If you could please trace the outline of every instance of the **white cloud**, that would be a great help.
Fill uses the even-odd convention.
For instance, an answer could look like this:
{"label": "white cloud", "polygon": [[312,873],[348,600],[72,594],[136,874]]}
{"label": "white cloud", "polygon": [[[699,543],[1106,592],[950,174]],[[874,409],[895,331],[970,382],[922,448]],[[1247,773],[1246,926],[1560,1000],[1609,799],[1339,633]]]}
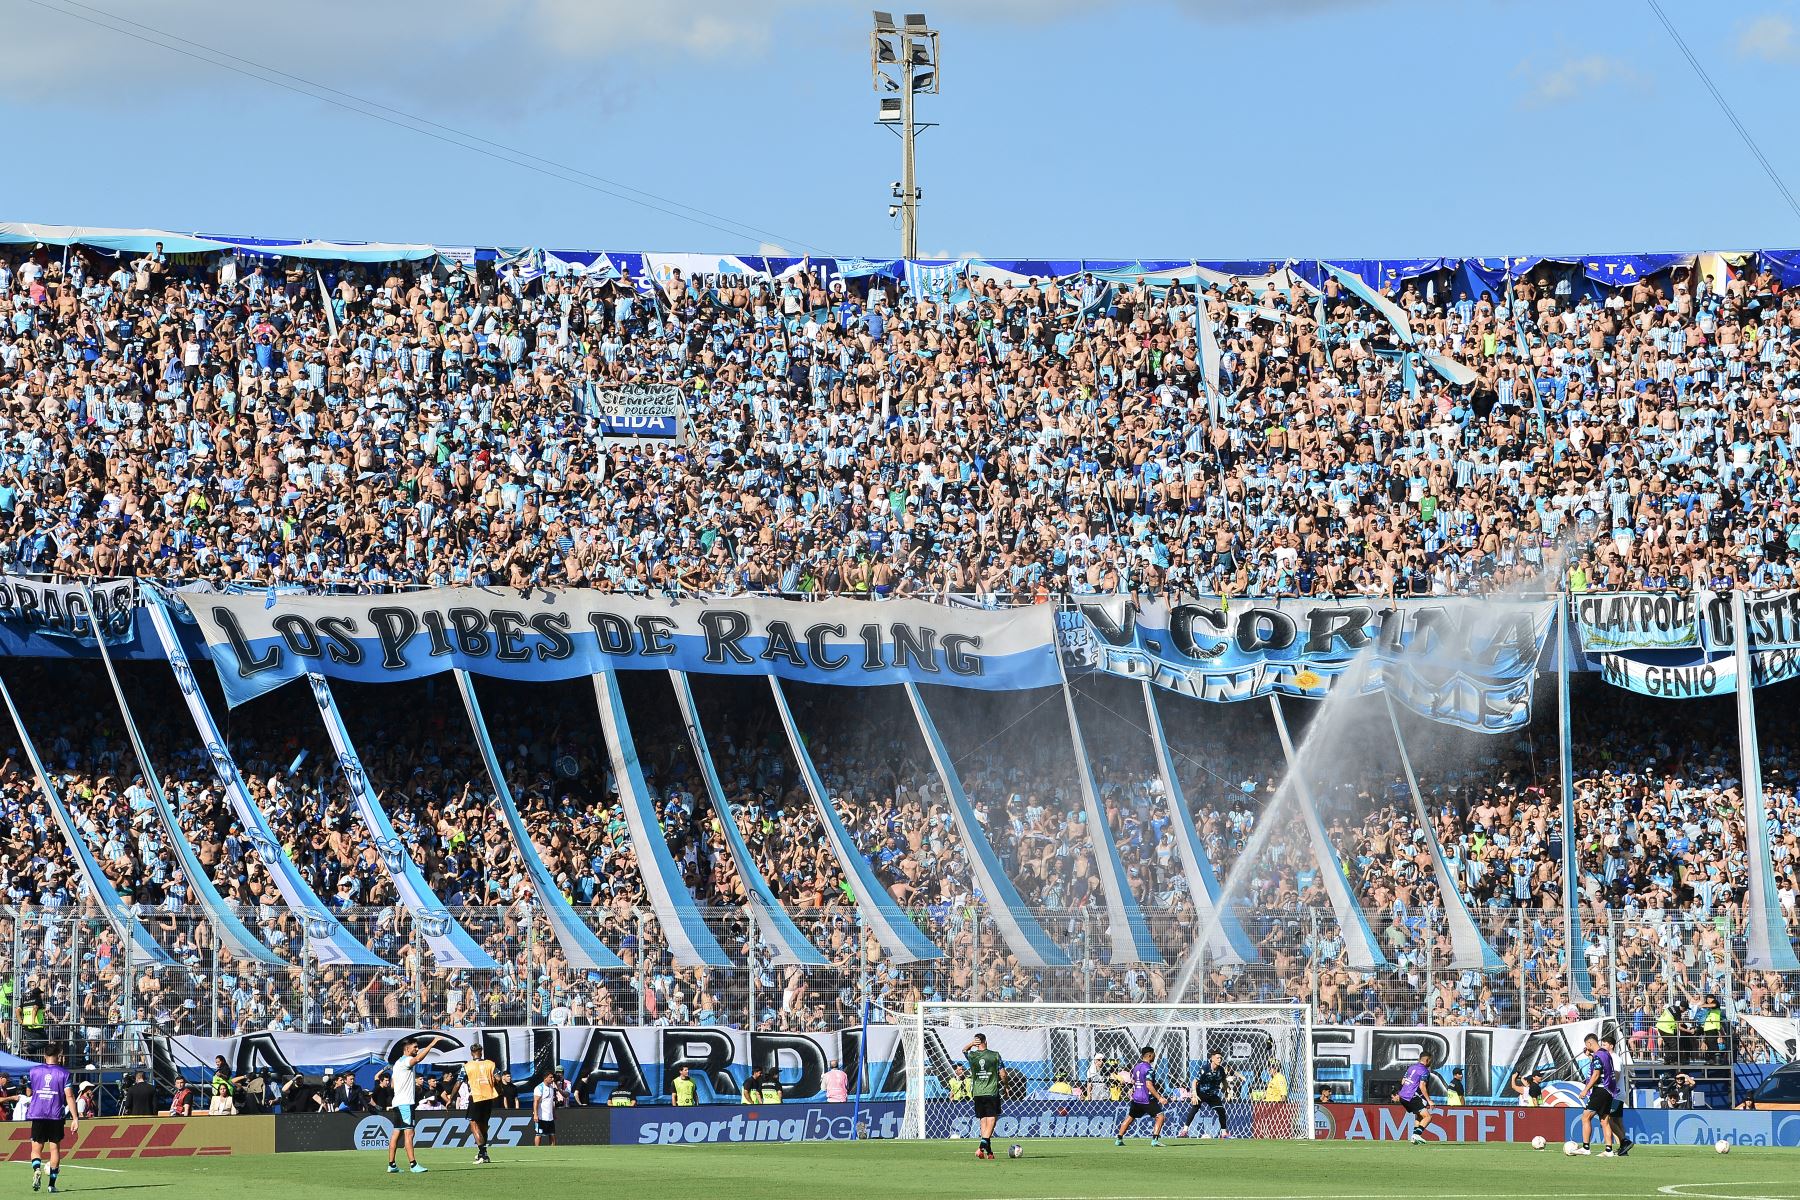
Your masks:
{"label": "white cloud", "polygon": [[[111,104],[124,97],[141,104],[173,91],[211,89],[230,79],[226,69],[201,61],[209,56],[190,43],[175,51],[155,43],[184,38],[345,90],[484,108],[520,104],[518,97],[558,69],[652,70],[666,60],[749,61],[768,53],[777,24],[794,15],[838,23],[844,8],[834,0],[436,0],[428,8],[386,0],[310,0],[304,9],[242,4],[239,0],[49,0],[9,6],[6,27],[6,70],[0,73],[0,94],[28,102]],[[1393,0],[1166,0],[1173,12],[1200,20],[1267,21],[1369,6]],[[939,18],[939,25],[969,21],[1048,24],[1125,0],[962,0]]]}
{"label": "white cloud", "polygon": [[1540,67],[1528,61],[1520,65],[1514,73],[1526,79],[1526,88],[1519,98],[1521,106],[1531,108],[1559,105],[1601,89],[1640,82],[1641,78],[1624,60],[1596,54],[1564,59],[1550,67]]}
{"label": "white cloud", "polygon": [[1740,24],[1735,45],[1737,53],[1741,57],[1776,63],[1792,63],[1800,61],[1800,32],[1790,18],[1777,12],[1758,16]]}

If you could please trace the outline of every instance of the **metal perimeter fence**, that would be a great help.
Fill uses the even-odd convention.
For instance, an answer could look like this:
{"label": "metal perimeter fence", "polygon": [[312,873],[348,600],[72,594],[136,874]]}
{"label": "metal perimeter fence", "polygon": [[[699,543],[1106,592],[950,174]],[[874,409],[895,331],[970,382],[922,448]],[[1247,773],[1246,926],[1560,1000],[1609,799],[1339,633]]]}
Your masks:
{"label": "metal perimeter fence", "polygon": [[1658,1018],[1669,1005],[1681,1019],[1716,999],[1745,1059],[1787,1057],[1789,1048],[1763,1046],[1743,1017],[1792,1015],[1794,978],[1744,969],[1742,933],[1727,916],[1692,912],[1583,911],[1583,956],[1594,995],[1570,998],[1562,912],[1544,908],[1483,909],[1475,917],[1501,965],[1492,971],[1456,966],[1443,916],[1429,908],[1366,913],[1390,965],[1370,973],[1350,969],[1337,919],[1327,907],[1236,910],[1256,958],[1239,964],[1209,953],[1182,969],[1197,936],[1192,907],[1180,897],[1147,912],[1164,964],[1111,964],[1105,914],[1089,908],[1034,913],[1073,964],[1053,970],[1029,968],[1007,949],[998,923],[983,906],[928,908],[913,914],[944,956],[906,964],[891,961],[848,905],[793,910],[797,925],[830,962],[825,968],[779,964],[746,909],[707,909],[704,918],[735,965],[720,968],[674,963],[652,912],[624,905],[578,910],[626,967],[604,972],[572,969],[541,916],[527,906],[462,908],[454,915],[501,965],[497,972],[461,972],[437,968],[403,908],[346,909],[345,925],[391,965],[381,968],[322,967],[305,952],[296,917],[273,904],[240,915],[289,965],[275,969],[232,959],[201,910],[153,911],[141,917],[172,964],[129,963],[111,923],[97,907],[0,907],[0,1016],[8,1049],[28,1057],[52,1038],[66,1042],[76,1065],[104,1069],[141,1061],[145,1033],[228,1036],[271,1029],[332,1034],[389,1025],[546,1024],[696,1025],[795,1031],[831,1030],[860,1021],[865,996],[878,1017],[902,1014],[920,1000],[1104,1002],[1308,1002],[1320,1024],[1533,1026],[1595,1016],[1615,1016],[1639,1053],[1661,1053]]}

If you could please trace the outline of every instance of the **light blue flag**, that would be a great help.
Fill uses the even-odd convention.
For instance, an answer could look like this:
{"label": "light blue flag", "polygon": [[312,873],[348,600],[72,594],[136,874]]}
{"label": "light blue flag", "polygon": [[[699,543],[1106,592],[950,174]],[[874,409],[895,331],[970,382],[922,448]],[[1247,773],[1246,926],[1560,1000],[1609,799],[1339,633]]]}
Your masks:
{"label": "light blue flag", "polygon": [[868,860],[861,854],[836,810],[805,745],[784,695],[781,679],[771,674],[767,678],[794,758],[820,818],[821,827],[845,877],[855,890],[859,913],[882,947],[897,963],[942,959],[943,954],[919,929],[883,887]]}
{"label": "light blue flag", "polygon": [[1581,928],[1579,879],[1580,863],[1572,756],[1572,718],[1569,688],[1569,653],[1568,596],[1564,593],[1559,595],[1556,616],[1558,729],[1559,733],[1559,775],[1562,843],[1562,892],[1565,952],[1571,1002],[1590,1004],[1594,1002],[1594,989],[1586,964]]}
{"label": "light blue flag", "polygon": [[498,804],[534,888],[539,905],[570,965],[581,970],[624,970],[625,962],[601,943],[592,930],[581,921],[542,860],[517,807],[496,754],[475,693],[472,677],[460,668],[453,672]]}
{"label": "light blue flag", "polygon": [[158,589],[146,586],[147,615],[162,644],[215,773],[251,845],[292,913],[300,920],[312,957],[321,965],[384,966],[386,962],[356,940],[315,893],[276,836],[265,815],[255,803],[199,689],[192,667],[175,629],[173,617]]}
{"label": "light blue flag", "polygon": [[776,952],[769,960],[778,965],[828,966],[830,961],[807,940],[775,897],[742,836],[721,783],[702,728],[687,674],[671,669],[670,676],[695,759],[698,764],[707,796],[737,870],[746,896],[746,906],[754,915],[756,939],[775,948]]}
{"label": "light blue flag", "polygon": [[1458,970],[1471,969],[1496,974],[1506,969],[1506,964],[1480,932],[1451,872],[1420,789],[1401,730],[1391,693],[1384,691],[1383,695],[1419,828],[1427,833],[1436,882],[1452,943],[1452,956],[1449,965]]}
{"label": "light blue flag", "polygon": [[1772,859],[1772,845],[1760,768],[1760,750],[1753,695],[1754,681],[1750,650],[1750,635],[1743,590],[1732,590],[1731,597],[1741,769],[1741,792],[1745,806],[1746,844],[1751,856],[1747,901],[1746,940],[1744,965],[1747,969],[1786,973],[1800,971],[1784,914],[1781,909]]}
{"label": "light blue flag", "polygon": [[[151,800],[162,821],[190,888],[207,914],[221,945],[235,957],[274,967],[289,965],[245,926],[231,905],[227,904],[207,874],[181,827],[177,815],[169,804],[154,766],[150,760],[125,697],[104,638],[95,638],[96,642],[135,756]],[[88,596],[90,612],[94,611],[90,592]]]}
{"label": "light blue flag", "polygon": [[12,719],[23,749],[55,822],[75,860],[81,878],[98,902],[115,932],[126,944],[130,961],[140,964],[169,965],[173,961],[129,910],[97,862],[42,762],[4,681],[0,679],[0,695]]}
{"label": "light blue flag", "polygon": [[1293,788],[1313,847],[1320,876],[1344,937],[1348,965],[1354,970],[1368,972],[1386,969],[1389,965],[1368,923],[1362,908],[1352,893],[1342,860],[1332,845],[1295,750],[1278,696],[1272,693],[1269,698],[1276,728],[1288,767],[1286,784]]}
{"label": "light blue flag", "polygon": [[669,851],[655,803],[643,774],[616,677],[610,669],[594,674],[595,693],[614,778],[641,875],[660,930],[677,966],[731,967],[731,961],[707,925]]}
{"label": "light blue flag", "polygon": [[344,723],[327,680],[321,675],[309,673],[307,678],[348,787],[349,795],[384,867],[414,925],[440,965],[450,969],[489,971],[500,969],[494,959],[481,948],[439,900],[380,805]]}
{"label": "light blue flag", "polygon": [[[1142,910],[1133,893],[1095,784],[1073,697],[1065,672],[1061,683],[1087,829],[1094,853],[1095,870],[1100,879],[1107,912],[1112,965],[1135,963],[1156,965],[1163,963]],[[1058,655],[1059,672],[1064,669]]]}
{"label": "light blue flag", "polygon": [[1188,807],[1162,723],[1153,685],[1146,679],[1141,681],[1148,725],[1175,837],[1190,895],[1195,906],[1198,928],[1205,929],[1217,912],[1217,935],[1207,947],[1219,961],[1234,964],[1258,961],[1259,953],[1229,905],[1221,904],[1222,889]]}
{"label": "light blue flag", "polygon": [[1023,964],[1035,968],[1057,968],[1070,966],[1069,959],[1029,911],[985,835],[916,684],[909,681],[903,684],[953,813],[955,825],[962,838],[974,876],[989,904],[989,911],[1009,949]]}

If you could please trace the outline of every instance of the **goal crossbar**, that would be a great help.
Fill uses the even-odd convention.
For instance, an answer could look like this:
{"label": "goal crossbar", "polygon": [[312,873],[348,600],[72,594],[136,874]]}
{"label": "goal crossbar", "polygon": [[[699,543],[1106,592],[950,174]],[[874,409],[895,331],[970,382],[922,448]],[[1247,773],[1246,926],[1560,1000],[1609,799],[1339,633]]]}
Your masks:
{"label": "goal crossbar", "polygon": [[[1155,1105],[1133,1104],[1128,1072],[1150,1047],[1155,1091],[1167,1102],[1163,1125],[1146,1119],[1128,1127],[1201,1133],[1205,1136],[1311,1138],[1314,1120],[1310,1006],[1298,1004],[1106,1004],[946,1001],[922,1003],[901,1022],[906,1102],[902,1138],[973,1137],[978,1126],[966,1072],[958,1068],[971,1037],[981,1032],[1007,1065],[996,1137],[1111,1136],[1134,1111],[1148,1115]],[[1204,1069],[1215,1052],[1221,1059],[1217,1076]]]}

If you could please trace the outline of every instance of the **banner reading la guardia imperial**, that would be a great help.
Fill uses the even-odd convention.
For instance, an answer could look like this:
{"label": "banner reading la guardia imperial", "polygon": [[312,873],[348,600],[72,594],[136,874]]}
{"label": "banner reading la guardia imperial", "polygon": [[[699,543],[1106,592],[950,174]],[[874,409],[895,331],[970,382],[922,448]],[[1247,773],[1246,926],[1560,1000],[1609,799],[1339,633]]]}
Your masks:
{"label": "banner reading la guardia imperial", "polygon": [[654,600],[581,590],[440,589],[380,597],[218,595],[182,597],[200,628],[230,704],[236,705],[310,672],[357,682],[391,682],[456,670],[523,680],[575,679],[611,669],[663,669],[756,676],[845,685],[924,683],[997,690],[1051,687],[1059,682],[1053,609],[1047,605],[1002,611],[954,609],[921,601],[797,601],[755,598],[699,601]]}

